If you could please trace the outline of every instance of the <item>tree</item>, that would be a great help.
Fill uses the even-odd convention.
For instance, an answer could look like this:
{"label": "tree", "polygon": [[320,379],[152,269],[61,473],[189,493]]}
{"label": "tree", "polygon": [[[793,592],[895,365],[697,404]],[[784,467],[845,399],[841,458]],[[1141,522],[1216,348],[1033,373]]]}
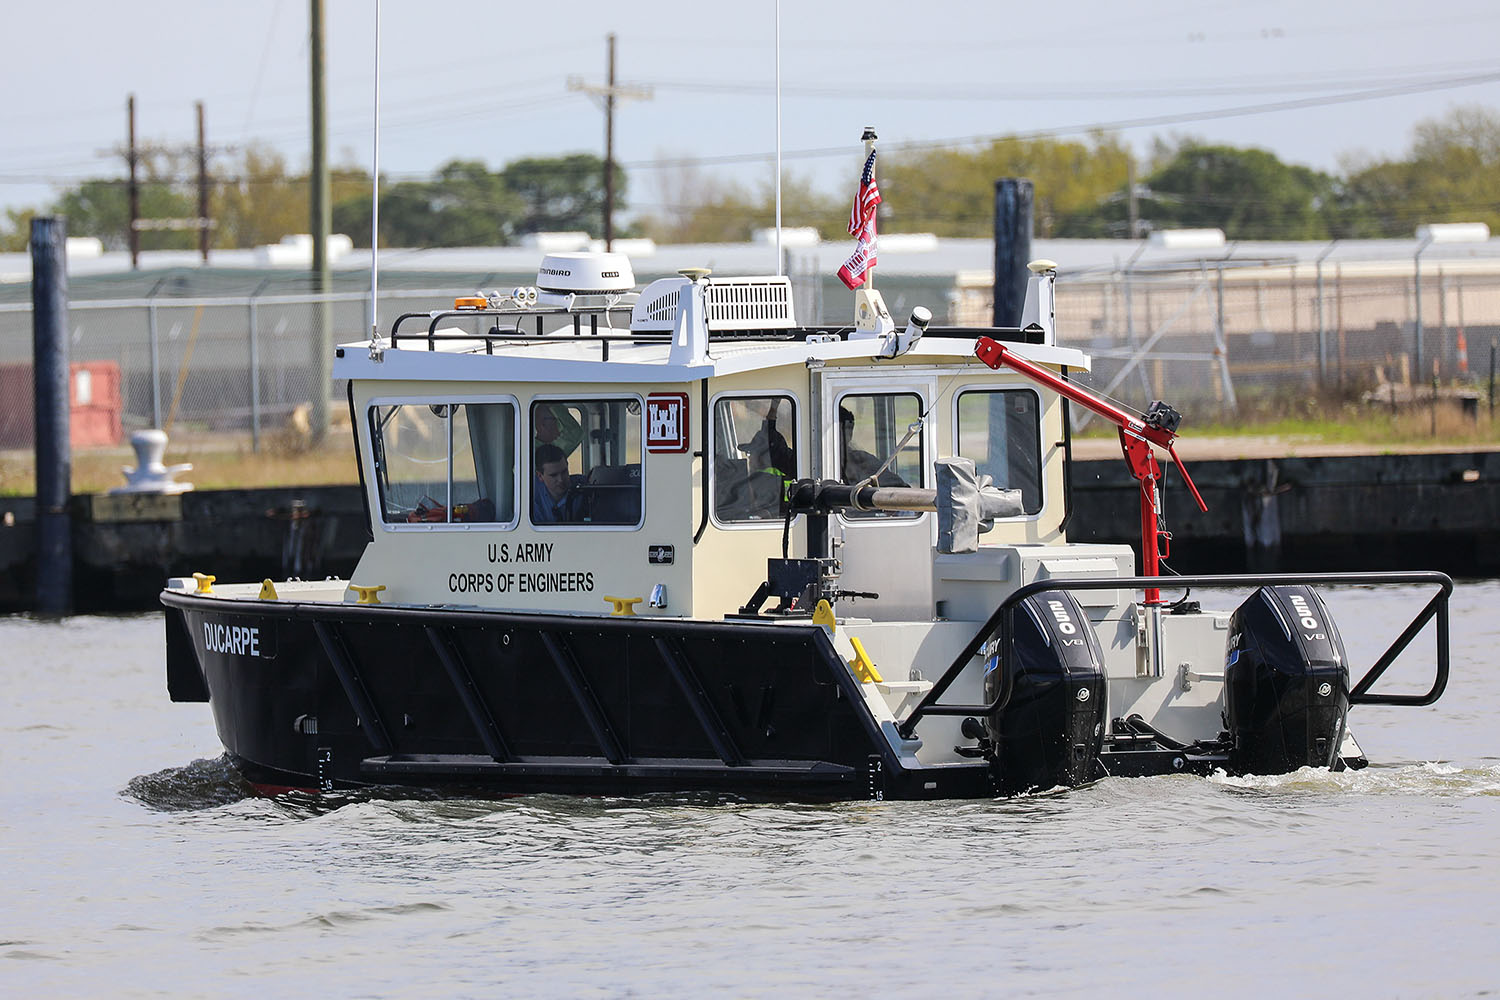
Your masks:
{"label": "tree", "polygon": [[[289,172],[283,155],[266,145],[255,142],[245,149],[239,162],[227,165],[215,187],[211,211],[216,223],[214,246],[222,248],[246,248],[275,243],[288,234],[306,233],[311,229],[309,175],[306,171],[295,174]],[[369,174],[359,167],[347,165],[330,169],[332,202],[337,205],[339,200],[369,189]],[[335,217],[333,230],[342,231]]]}
{"label": "tree", "polygon": [[1192,143],[1181,148],[1147,178],[1149,196],[1141,200],[1140,214],[1156,228],[1222,228],[1229,239],[1281,239],[1292,240],[1327,239],[1330,233],[1323,211],[1335,201],[1335,179],[1303,166],[1285,164],[1269,152],[1258,149]]}
{"label": "tree", "polygon": [[[751,191],[741,185],[705,176],[696,167],[686,166],[659,179],[662,200],[658,214],[642,219],[641,228],[656,241],[666,243],[706,243],[743,242],[751,239],[755,231],[775,226],[775,188],[769,180]],[[837,240],[845,234],[849,208],[840,198],[816,191],[810,179],[785,171],[782,180],[782,220],[785,227],[809,227],[817,229],[823,240]]]}
{"label": "tree", "polygon": [[1412,174],[1408,197],[1414,210],[1420,213],[1418,222],[1484,221],[1494,228],[1500,228],[1500,115],[1482,106],[1452,108],[1443,118],[1422,121],[1415,127],[1410,159]]}
{"label": "tree", "polygon": [[6,209],[6,222],[0,226],[0,252],[21,252],[26,250],[29,240],[31,219],[39,214],[36,209]]}
{"label": "tree", "polygon": [[[548,231],[583,231],[602,234],[604,197],[603,162],[597,155],[580,153],[550,158],[526,158],[509,163],[501,172],[506,188],[520,198],[523,206],[517,232],[521,234]],[[614,183],[614,208],[617,213],[626,208],[626,174],[616,164]]]}
{"label": "tree", "polygon": [[[380,233],[382,245],[410,247],[501,245],[510,243],[521,208],[520,200],[507,190],[500,174],[490,172],[481,161],[453,160],[443,166],[431,181],[402,181],[381,190]],[[350,236],[357,245],[368,246],[371,217],[370,189],[367,185],[334,204],[333,214],[336,228]]]}
{"label": "tree", "polygon": [[[129,248],[129,187],[126,179],[90,179],[65,192],[52,207],[51,213],[67,216],[70,236],[96,236],[110,251]],[[139,215],[142,220],[194,218],[198,214],[195,196],[182,189],[177,180],[188,162],[183,154],[148,145],[140,151],[138,161]],[[139,233],[139,247],[144,250],[169,249],[191,249],[197,242],[196,233],[190,230],[144,230]]]}
{"label": "tree", "polygon": [[[602,232],[603,162],[589,153],[554,158],[532,158],[515,161],[499,171],[491,171],[480,161],[453,160],[444,165],[430,181],[401,181],[381,190],[380,231],[382,244],[411,247],[507,245],[523,234],[545,231]],[[367,245],[371,211],[368,189],[334,202],[335,225],[360,245]],[[616,208],[623,208],[624,173],[616,168]]]}
{"label": "tree", "polygon": [[993,234],[994,182],[1005,177],[1027,178],[1033,182],[1035,233],[1042,238],[1054,237],[1068,220],[1093,210],[1108,194],[1125,188],[1130,153],[1115,136],[1094,132],[1087,143],[1005,137],[978,151],[939,150],[915,154],[892,154],[879,170],[881,189],[886,198],[881,215],[882,231],[930,231],[942,236],[986,237]]}

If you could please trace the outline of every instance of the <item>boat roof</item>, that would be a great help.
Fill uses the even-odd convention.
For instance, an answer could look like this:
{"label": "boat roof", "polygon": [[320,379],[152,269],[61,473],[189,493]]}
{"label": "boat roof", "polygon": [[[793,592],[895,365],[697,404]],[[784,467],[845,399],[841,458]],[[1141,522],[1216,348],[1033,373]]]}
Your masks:
{"label": "boat roof", "polygon": [[[367,340],[340,345],[332,372],[336,378],[361,380],[640,383],[685,382],[806,363],[810,360],[838,362],[873,358],[880,345],[869,339],[806,340],[799,337],[713,339],[707,357],[688,363],[673,363],[669,339],[662,337],[600,337],[559,333],[495,341],[473,336],[470,331],[439,330],[444,339],[402,338],[399,348],[386,347],[376,359]],[[972,362],[976,369],[987,370],[973,354],[975,337],[1001,335],[1001,331],[974,328],[971,336],[925,336],[895,361],[899,363],[950,364]],[[1044,344],[1017,343],[1011,345],[1022,358],[1044,365],[1087,371],[1090,357],[1077,349]]]}

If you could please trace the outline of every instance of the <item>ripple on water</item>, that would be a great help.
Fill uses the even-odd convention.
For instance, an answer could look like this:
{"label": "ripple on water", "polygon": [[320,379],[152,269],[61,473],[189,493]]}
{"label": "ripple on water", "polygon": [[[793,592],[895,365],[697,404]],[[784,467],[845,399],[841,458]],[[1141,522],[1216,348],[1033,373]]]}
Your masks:
{"label": "ripple on water", "polygon": [[201,941],[220,941],[248,935],[277,934],[289,933],[296,935],[305,930],[325,930],[349,927],[372,921],[447,912],[452,908],[445,903],[429,902],[417,902],[393,905],[382,905],[351,909],[334,910],[313,914],[302,919],[281,924],[253,921],[237,924],[221,925],[205,929],[196,935]]}

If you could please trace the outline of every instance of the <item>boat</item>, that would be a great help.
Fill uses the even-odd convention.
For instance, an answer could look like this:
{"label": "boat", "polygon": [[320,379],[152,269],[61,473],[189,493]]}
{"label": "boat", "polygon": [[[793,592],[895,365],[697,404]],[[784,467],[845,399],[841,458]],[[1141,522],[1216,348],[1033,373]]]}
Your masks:
{"label": "boat", "polygon": [[[1368,762],[1347,721],[1356,705],[1431,705],[1447,685],[1449,578],[1439,573],[1172,576],[1161,481],[1173,467],[1198,497],[1174,449],[1181,416],[1165,402],[1135,414],[1079,383],[1090,358],[1056,336],[1054,262],[1032,263],[1022,321],[1013,328],[943,328],[921,307],[899,323],[872,286],[855,290],[854,323],[799,325],[786,276],[723,276],[695,267],[637,290],[630,260],[619,253],[546,254],[533,286],[468,294],[336,349],[333,377],[344,380],[370,539],[350,579],[221,583],[207,572],[171,579],[163,593],[170,698],[208,704],[228,758],[258,789],[324,791],[374,786],[592,795],[694,793],[778,800],[979,798],[1075,787],[1104,778],[1191,773],[1271,774]],[[1113,423],[1140,491],[1141,556],[1129,545],[1069,541],[1071,412],[1081,407]],[[1319,588],[1352,582],[1412,587],[1414,615],[1386,652],[1369,665],[1353,665]],[[1384,672],[1419,634],[1436,634],[1431,688],[1412,694],[1375,690]]]}

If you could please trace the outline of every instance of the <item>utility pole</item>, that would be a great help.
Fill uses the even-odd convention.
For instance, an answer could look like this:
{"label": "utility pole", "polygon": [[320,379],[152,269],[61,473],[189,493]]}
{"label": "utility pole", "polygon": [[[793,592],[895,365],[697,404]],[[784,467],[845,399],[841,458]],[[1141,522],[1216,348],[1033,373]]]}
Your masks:
{"label": "utility pole", "polygon": [[[142,218],[140,208],[140,167],[142,152],[137,143],[134,95],[129,95],[127,102],[127,141],[125,145],[99,151],[101,155],[121,155],[128,165],[128,216],[127,237],[132,269],[139,269],[140,234],[145,231],[197,231],[200,254],[204,263],[209,261],[209,231],[214,225],[209,213],[208,157],[211,151],[206,143],[205,112],[203,102],[196,102],[197,142],[197,211],[193,216],[177,218]],[[146,150],[174,155],[193,151],[189,145],[147,143]],[[157,179],[158,183],[182,184],[184,179],[174,177],[169,180]],[[226,146],[212,152],[232,151],[233,146]]]}
{"label": "utility pole", "polygon": [[315,313],[317,329],[314,333],[311,398],[311,433],[314,444],[320,444],[326,435],[329,421],[328,406],[333,338],[331,306],[326,297],[331,282],[326,243],[331,226],[331,183],[326,155],[327,127],[326,119],[324,5],[323,0],[310,0],[311,183],[310,200],[310,229],[312,236],[312,272],[319,303]]}
{"label": "utility pole", "polygon": [[136,144],[136,132],[135,99],[132,93],[127,100],[128,131],[127,148],[127,160],[129,177],[128,186],[128,206],[129,210],[128,241],[132,270],[139,270],[139,230],[138,226],[139,214],[138,155]]}
{"label": "utility pole", "polygon": [[206,265],[209,260],[209,199],[207,169],[207,149],[205,139],[205,127],[204,106],[202,101],[197,101],[196,106],[197,126],[198,208],[199,248],[202,261]]}
{"label": "utility pole", "polygon": [[1138,205],[1133,154],[1127,153],[1127,208],[1128,228],[1127,239],[1135,240],[1140,236],[1139,227]]}
{"label": "utility pole", "polygon": [[616,84],[615,61],[615,47],[616,35],[612,32],[607,35],[606,85],[602,87],[585,84],[579,76],[569,76],[568,90],[583,92],[595,97],[602,97],[605,116],[604,199],[603,214],[603,235],[606,251],[612,248],[615,171],[613,144],[613,124],[616,98],[652,99],[653,91],[650,86],[620,86]]}

